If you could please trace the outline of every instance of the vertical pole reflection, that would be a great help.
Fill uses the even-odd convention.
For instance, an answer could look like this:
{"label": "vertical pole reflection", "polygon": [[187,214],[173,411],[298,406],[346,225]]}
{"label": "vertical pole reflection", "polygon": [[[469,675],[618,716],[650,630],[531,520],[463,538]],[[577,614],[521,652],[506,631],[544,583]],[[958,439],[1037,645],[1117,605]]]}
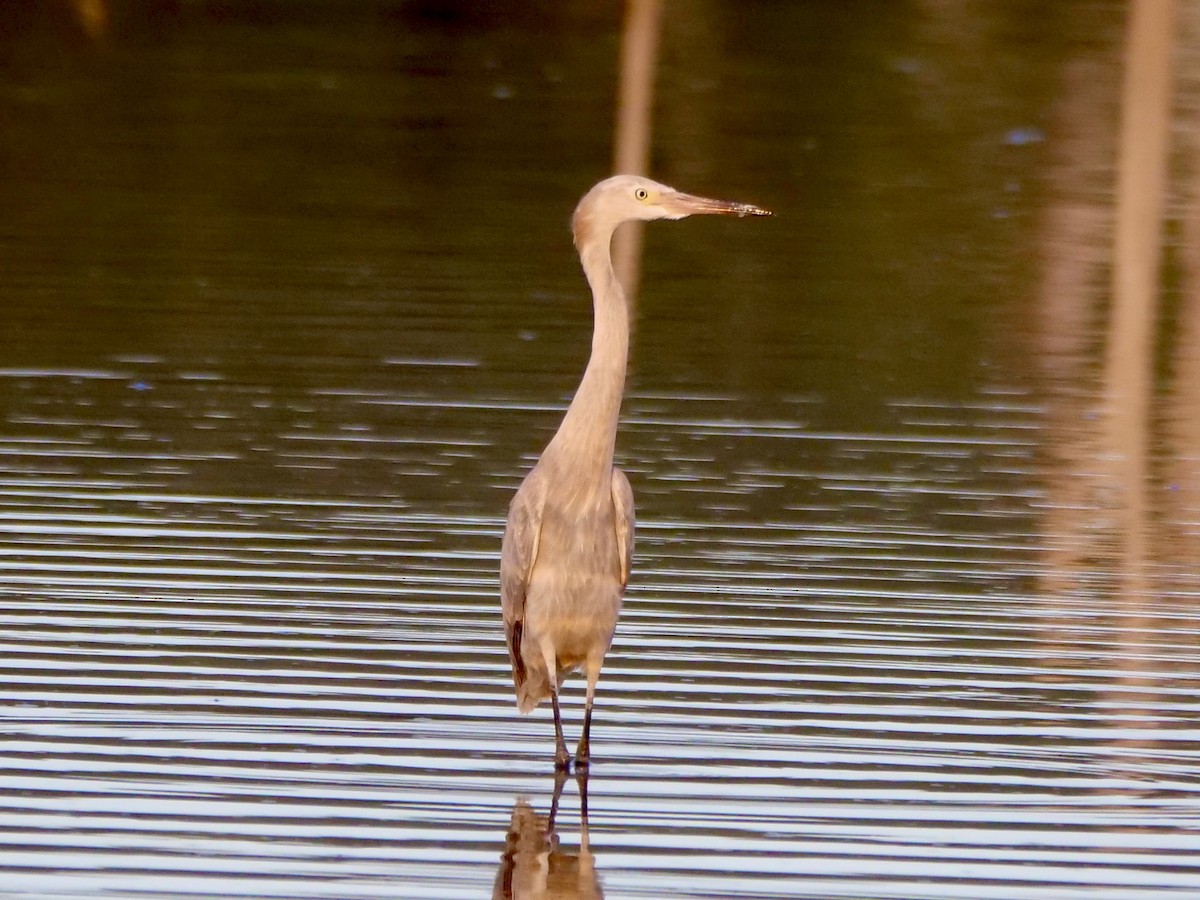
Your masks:
{"label": "vertical pole reflection", "polygon": [[1088,384],[1095,370],[1093,321],[1096,306],[1107,292],[1098,287],[1094,273],[1111,268],[1112,201],[1094,188],[1095,173],[1110,173],[1116,150],[1116,132],[1109,114],[1119,90],[1119,72],[1107,44],[1097,43],[1078,50],[1064,62],[1059,96],[1051,110],[1053,140],[1047,181],[1056,186],[1044,208],[1038,237],[1043,281],[1038,294],[1035,313],[1038,324],[1034,353],[1046,382],[1047,461],[1049,474],[1044,483],[1048,501],[1042,514],[1043,548],[1047,565],[1042,581],[1047,596],[1058,597],[1069,591],[1096,552],[1097,530],[1088,511],[1095,508],[1099,435],[1091,416],[1085,414],[1079,385]]}
{"label": "vertical pole reflection", "polygon": [[[614,173],[645,175],[648,167],[655,71],[661,19],[661,0],[627,0],[621,47],[620,76],[614,156]],[[642,243],[642,222],[630,222],[621,226],[615,236],[613,249],[614,269],[631,303],[635,300],[639,278],[639,262]]]}
{"label": "vertical pole reflection", "polygon": [[[1109,318],[1104,371],[1104,445],[1111,469],[1110,486],[1115,495],[1119,590],[1127,609],[1118,626],[1122,651],[1115,660],[1122,673],[1110,703],[1133,717],[1148,714],[1129,698],[1149,698],[1157,677],[1144,669],[1161,626],[1147,615],[1145,604],[1153,592],[1147,565],[1149,550],[1147,506],[1151,399],[1154,381],[1154,349],[1160,285],[1162,224],[1165,201],[1171,114],[1171,83],[1174,0],[1133,0],[1127,25],[1118,155],[1111,309]],[[1118,737],[1114,742],[1127,766],[1130,750],[1151,748],[1156,740],[1135,734]]]}
{"label": "vertical pole reflection", "polygon": [[1134,593],[1141,592],[1146,552],[1146,485],[1150,398],[1153,385],[1153,351],[1159,284],[1162,219],[1165,200],[1170,123],[1172,42],[1174,0],[1133,0],[1127,31],[1118,158],[1112,308],[1109,320],[1105,362],[1106,444],[1114,470],[1112,484],[1119,516],[1122,570],[1127,589]]}
{"label": "vertical pole reflection", "polygon": [[[1099,704],[1110,723],[1113,769],[1138,780],[1162,759],[1151,750],[1160,741],[1152,731],[1174,666],[1162,660],[1163,646],[1172,646],[1165,581],[1193,568],[1193,559],[1166,529],[1190,521],[1178,511],[1150,504],[1152,436],[1164,420],[1164,409],[1150,410],[1154,395],[1165,202],[1169,183],[1168,150],[1174,118],[1171,107],[1173,39],[1177,41],[1174,0],[1133,0],[1128,7],[1119,69],[1108,41],[1079,47],[1066,63],[1062,98],[1057,107],[1053,197],[1042,238],[1046,254],[1042,356],[1049,378],[1049,502],[1043,526],[1048,564],[1042,585],[1051,612],[1044,631],[1045,652],[1064,672],[1073,666],[1096,665],[1117,670]],[[1117,615],[1110,640],[1091,631],[1092,618],[1081,631],[1077,596],[1097,594],[1108,563],[1112,566]],[[1093,416],[1091,321],[1102,297],[1108,300],[1099,416]],[[1096,189],[1097,177],[1116,158],[1115,202]],[[1179,406],[1196,391],[1177,365],[1172,402]],[[1180,311],[1176,353],[1183,358],[1187,351],[1186,309]],[[1095,289],[1094,271],[1110,266],[1110,290]],[[1108,119],[1112,96],[1118,97],[1120,124],[1114,129]],[[1073,676],[1046,671],[1042,679],[1078,683]],[[1110,609],[1102,602],[1087,606],[1098,618]],[[1149,567],[1150,556],[1176,565]]]}

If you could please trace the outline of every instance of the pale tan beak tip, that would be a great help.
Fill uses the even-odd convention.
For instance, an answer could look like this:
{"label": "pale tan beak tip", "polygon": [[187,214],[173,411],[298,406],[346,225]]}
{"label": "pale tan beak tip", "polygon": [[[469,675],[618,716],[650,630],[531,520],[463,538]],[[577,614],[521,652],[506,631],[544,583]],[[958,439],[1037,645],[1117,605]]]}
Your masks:
{"label": "pale tan beak tip", "polygon": [[750,215],[755,216],[773,216],[771,211],[749,204],[744,203],[717,201],[710,201],[713,205],[700,211],[726,215],[735,215],[740,218]]}
{"label": "pale tan beak tip", "polygon": [[771,216],[772,212],[750,204],[720,200],[684,194],[677,194],[672,198],[673,202],[669,204],[663,204],[674,208],[684,215],[705,214],[727,215],[742,217],[749,215],[760,216]]}
{"label": "pale tan beak tip", "polygon": [[748,204],[737,204],[736,215],[743,217],[747,215],[762,216],[774,216],[771,211],[755,206]]}

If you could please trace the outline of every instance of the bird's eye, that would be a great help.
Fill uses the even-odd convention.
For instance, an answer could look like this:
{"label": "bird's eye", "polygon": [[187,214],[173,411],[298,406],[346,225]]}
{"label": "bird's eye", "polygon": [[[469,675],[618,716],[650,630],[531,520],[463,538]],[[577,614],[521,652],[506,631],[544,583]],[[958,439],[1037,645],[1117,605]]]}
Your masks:
{"label": "bird's eye", "polygon": [[646,200],[648,196],[648,192],[643,188],[637,188],[635,191],[635,197],[638,201],[642,201]]}

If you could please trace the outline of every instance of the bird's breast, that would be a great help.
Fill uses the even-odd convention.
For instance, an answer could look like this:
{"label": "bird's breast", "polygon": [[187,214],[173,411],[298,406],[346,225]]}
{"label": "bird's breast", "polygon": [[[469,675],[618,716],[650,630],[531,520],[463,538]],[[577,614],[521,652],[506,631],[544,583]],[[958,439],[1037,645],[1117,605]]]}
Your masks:
{"label": "bird's breast", "polygon": [[529,587],[525,611],[526,641],[533,640],[533,646],[541,646],[546,640],[553,647],[561,669],[570,669],[580,664],[598,648],[603,652],[611,641],[621,609],[622,593],[620,583],[606,574],[576,570],[564,565],[548,565],[537,569]]}
{"label": "bird's breast", "polygon": [[538,553],[531,575],[526,603],[526,626],[534,630],[549,629],[561,634],[561,639],[585,644],[602,632],[610,636],[619,612],[623,590],[615,524],[615,512],[610,497],[607,502],[581,509],[550,502],[544,511]]}
{"label": "bird's breast", "polygon": [[549,501],[543,511],[538,558],[535,562],[535,574],[538,567],[559,568],[589,576],[619,576],[619,554],[616,535],[615,509],[609,488],[602,496],[570,498],[581,502],[563,502]]}

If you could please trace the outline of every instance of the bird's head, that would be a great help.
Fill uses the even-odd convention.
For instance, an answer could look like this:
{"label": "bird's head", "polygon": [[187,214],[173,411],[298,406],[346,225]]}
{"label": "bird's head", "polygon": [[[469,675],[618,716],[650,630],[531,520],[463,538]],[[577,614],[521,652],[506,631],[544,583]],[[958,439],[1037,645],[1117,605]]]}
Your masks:
{"label": "bird's head", "polygon": [[697,214],[770,216],[770,212],[753,205],[713,199],[687,194],[640,176],[616,175],[598,183],[582,198],[575,210],[572,223],[576,246],[581,249],[593,237],[607,239],[619,224],[632,220],[678,219]]}

